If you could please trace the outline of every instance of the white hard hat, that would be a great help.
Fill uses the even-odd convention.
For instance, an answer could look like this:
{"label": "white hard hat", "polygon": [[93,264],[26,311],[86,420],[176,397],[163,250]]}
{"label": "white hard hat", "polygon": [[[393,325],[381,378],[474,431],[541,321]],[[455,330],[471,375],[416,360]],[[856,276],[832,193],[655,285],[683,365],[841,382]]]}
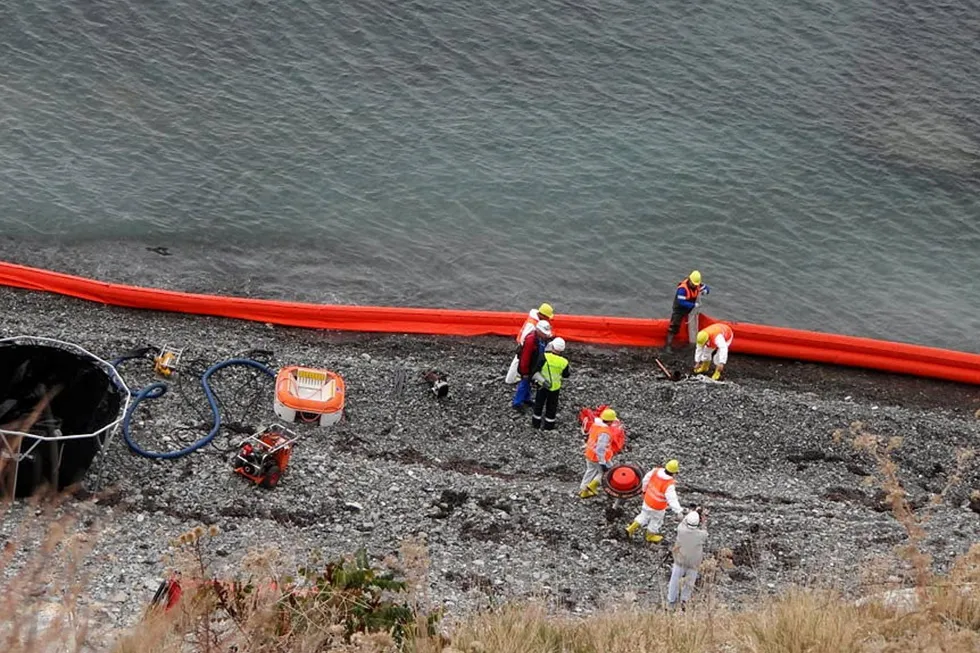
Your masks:
{"label": "white hard hat", "polygon": [[539,320],[536,325],[536,330],[546,337],[552,337],[552,329],[550,323],[546,320]]}
{"label": "white hard hat", "polygon": [[566,343],[564,339],[560,337],[557,337],[548,344],[548,348],[556,353],[560,353],[564,351],[566,347]]}
{"label": "white hard hat", "polygon": [[695,527],[699,526],[700,522],[700,515],[696,510],[692,510],[685,516],[684,521],[690,526]]}

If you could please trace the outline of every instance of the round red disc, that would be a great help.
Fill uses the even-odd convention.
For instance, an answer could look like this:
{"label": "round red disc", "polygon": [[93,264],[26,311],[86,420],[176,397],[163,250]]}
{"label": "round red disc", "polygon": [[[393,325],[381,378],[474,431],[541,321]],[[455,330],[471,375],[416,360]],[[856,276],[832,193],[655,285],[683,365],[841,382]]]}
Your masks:
{"label": "round red disc", "polygon": [[609,485],[615,490],[623,492],[627,492],[635,488],[640,481],[634,469],[627,466],[623,466],[614,470],[609,481]]}

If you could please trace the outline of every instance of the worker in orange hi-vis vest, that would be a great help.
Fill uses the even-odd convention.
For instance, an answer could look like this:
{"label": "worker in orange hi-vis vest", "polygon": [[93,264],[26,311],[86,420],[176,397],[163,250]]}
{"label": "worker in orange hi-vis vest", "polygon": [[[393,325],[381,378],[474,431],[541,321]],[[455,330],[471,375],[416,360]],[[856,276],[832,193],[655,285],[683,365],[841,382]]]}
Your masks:
{"label": "worker in orange hi-vis vest", "polygon": [[684,511],[678,500],[675,487],[675,477],[679,470],[679,464],[677,460],[670,460],[662,467],[657,467],[646,474],[642,483],[644,495],[644,503],[640,512],[626,529],[627,533],[631,537],[642,527],[646,526],[645,538],[647,542],[660,543],[664,537],[659,533],[668,507],[678,516],[683,515]]}
{"label": "worker in orange hi-vis vest", "polygon": [[597,495],[602,476],[611,466],[612,458],[625,447],[625,433],[615,411],[607,406],[594,420],[589,429],[588,436],[585,446],[586,470],[580,484],[579,498],[586,499]]}
{"label": "worker in orange hi-vis vest", "polygon": [[554,316],[554,308],[548,303],[543,303],[536,309],[531,309],[528,314],[516,339],[518,352],[514,357],[505,378],[506,384],[515,384],[519,382],[522,376],[518,373],[519,362],[519,353],[525,339],[536,327],[540,320],[552,320]]}
{"label": "worker in orange hi-vis vest", "polygon": [[721,377],[728,359],[728,351],[734,339],[734,333],[732,327],[723,323],[715,323],[698,332],[696,340],[697,346],[695,353],[695,363],[694,374],[700,374],[705,373],[710,369],[713,357],[715,365],[715,371],[711,378],[718,381]]}

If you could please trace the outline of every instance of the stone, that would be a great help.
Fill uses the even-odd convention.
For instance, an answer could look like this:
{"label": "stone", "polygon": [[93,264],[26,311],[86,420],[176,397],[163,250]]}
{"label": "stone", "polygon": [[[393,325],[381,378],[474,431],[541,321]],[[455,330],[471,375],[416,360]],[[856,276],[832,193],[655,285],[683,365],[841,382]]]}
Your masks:
{"label": "stone", "polygon": [[[639,499],[624,501],[622,523],[604,520],[605,496],[586,503],[576,497],[582,465],[582,437],[574,422],[575,407],[609,401],[625,417],[629,440],[626,459],[646,467],[671,455],[681,459],[680,498],[683,505],[707,505],[710,552],[731,551],[738,567],[719,576],[718,600],[733,603],[791,579],[833,574],[850,592],[868,555],[887,555],[906,539],[873,486],[862,486],[863,471],[874,473],[876,461],[852,449],[846,428],[854,420],[885,436],[907,436],[895,459],[914,501],[925,500],[942,487],[916,487],[915,477],[932,474],[935,462],[955,470],[955,447],[976,441],[974,415],[946,409],[972,400],[953,385],[918,382],[901,392],[901,378],[882,375],[873,388],[850,382],[849,372],[824,367],[811,374],[804,368],[739,357],[727,385],[665,381],[652,373],[642,351],[583,346],[575,350],[575,382],[560,408],[558,430],[531,432],[527,416],[512,422],[508,402],[513,390],[496,380],[513,354],[507,338],[452,339],[308,332],[174,314],[112,311],[113,331],[107,334],[104,309],[59,297],[0,290],[11,332],[42,332],[57,321],[52,306],[71,316],[71,339],[104,356],[177,334],[207,360],[222,360],[257,346],[275,351],[276,362],[303,361],[339,369],[348,385],[348,413],[333,427],[290,424],[301,436],[280,487],[270,491],[244,482],[232,473],[221,451],[236,444],[242,434],[222,430],[213,446],[179,460],[154,462],[134,456],[117,443],[105,450],[104,486],[117,492],[89,523],[97,552],[86,559],[85,574],[96,581],[86,597],[113,605],[103,620],[112,627],[126,627],[156,589],[148,578],[166,578],[169,541],[200,525],[215,522],[222,532],[203,541],[215,574],[233,576],[249,550],[279,555],[285,568],[319,550],[325,560],[364,548],[373,561],[397,554],[406,537],[428,532],[427,555],[432,568],[430,593],[454,605],[454,616],[536,595],[548,580],[567,589],[554,604],[557,610],[591,612],[604,605],[598,586],[644,609],[658,604],[670,567],[669,546],[650,547],[640,537],[628,542],[622,529],[639,506]],[[929,542],[930,552],[942,565],[980,539],[980,527],[969,506],[976,478],[966,475],[962,495],[928,507],[928,530],[947,535]],[[148,444],[188,432],[177,427],[202,424],[193,392],[188,400],[149,406],[140,435]],[[435,365],[471,384],[464,401],[436,403],[414,375]],[[260,380],[257,404],[224,421],[254,427],[271,419],[272,380]],[[39,524],[47,511],[15,504],[3,522]],[[241,387],[247,373],[229,368],[214,378],[218,394]],[[395,369],[407,370],[404,395],[391,397]],[[668,513],[663,531],[671,541],[678,520]],[[785,457],[802,455],[803,473]],[[121,372],[135,383],[139,378],[135,368]],[[65,509],[85,505],[82,499],[70,499]],[[837,427],[846,431],[838,442],[830,436]]]}

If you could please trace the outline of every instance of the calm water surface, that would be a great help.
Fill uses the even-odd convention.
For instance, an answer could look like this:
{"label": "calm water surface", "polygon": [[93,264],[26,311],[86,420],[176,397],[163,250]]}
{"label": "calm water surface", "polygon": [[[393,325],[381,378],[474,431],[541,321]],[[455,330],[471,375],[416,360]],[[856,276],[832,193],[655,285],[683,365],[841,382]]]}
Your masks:
{"label": "calm water surface", "polygon": [[[980,352],[980,3],[882,0],[695,3],[651,0],[354,2],[7,0],[0,10],[0,257],[115,280],[190,289],[318,301],[520,309],[548,298],[562,311],[650,316],[667,314],[673,285],[694,266],[714,288],[707,311],[731,319],[875,336]],[[168,247],[171,257],[149,252],[146,247]]]}

